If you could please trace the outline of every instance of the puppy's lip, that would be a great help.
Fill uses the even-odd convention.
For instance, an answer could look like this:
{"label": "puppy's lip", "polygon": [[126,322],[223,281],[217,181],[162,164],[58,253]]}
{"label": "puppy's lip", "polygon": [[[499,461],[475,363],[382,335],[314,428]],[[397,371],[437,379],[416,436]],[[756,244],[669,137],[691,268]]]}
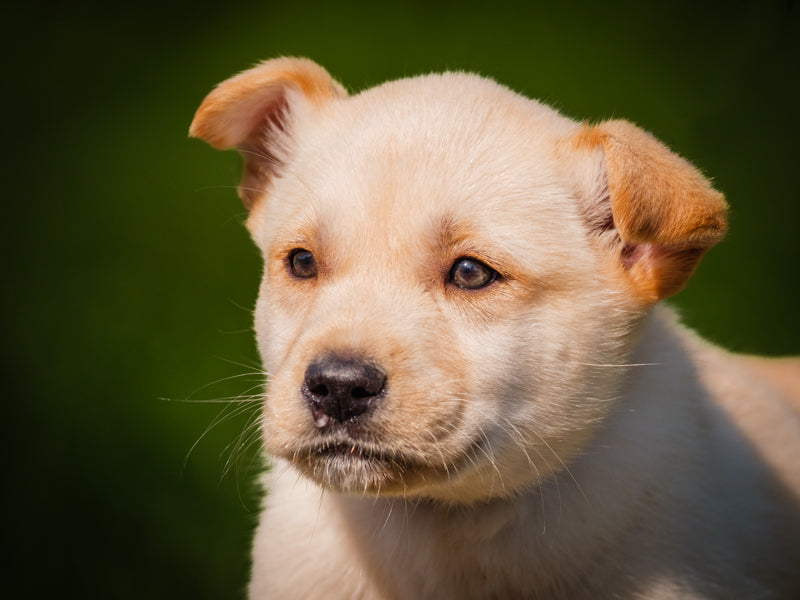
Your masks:
{"label": "puppy's lip", "polygon": [[333,459],[349,460],[382,465],[405,472],[417,471],[430,473],[441,472],[450,476],[456,472],[463,472],[481,461],[481,457],[489,457],[485,445],[485,439],[479,438],[459,450],[456,455],[448,458],[441,457],[443,462],[432,462],[428,457],[407,451],[400,447],[377,443],[354,438],[343,432],[325,438],[302,444],[285,453],[285,457],[293,462],[306,464]]}
{"label": "puppy's lip", "polygon": [[484,449],[484,445],[479,439],[455,450],[455,456],[447,457],[434,449],[424,450],[407,449],[400,445],[353,439],[344,432],[340,431],[323,438],[308,440],[282,448],[280,452],[272,452],[290,462],[306,476],[326,488],[341,493],[357,493],[384,496],[425,494],[441,485],[450,486],[456,480],[478,469],[486,469],[485,461],[494,462],[490,452]]}
{"label": "puppy's lip", "polygon": [[424,464],[421,460],[411,456],[401,450],[390,448],[386,448],[380,445],[372,443],[367,443],[347,437],[337,437],[305,445],[293,454],[294,459],[310,461],[329,458],[360,459],[368,462],[391,463],[398,466],[402,465],[411,466]]}

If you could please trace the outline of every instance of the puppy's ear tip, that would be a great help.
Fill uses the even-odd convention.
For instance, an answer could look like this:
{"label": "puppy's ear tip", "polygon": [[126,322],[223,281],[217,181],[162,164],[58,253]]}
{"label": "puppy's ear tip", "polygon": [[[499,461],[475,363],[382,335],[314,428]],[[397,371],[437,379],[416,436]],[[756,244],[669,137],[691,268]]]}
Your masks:
{"label": "puppy's ear tip", "polygon": [[698,224],[695,232],[698,236],[707,241],[709,246],[713,245],[720,241],[726,235],[728,228],[728,204],[723,194],[709,186],[705,193],[703,208],[706,212],[704,218],[698,219]]}
{"label": "puppy's ear tip", "polygon": [[188,137],[196,139],[204,139],[204,134],[202,124],[202,118],[198,117],[198,114],[196,113],[189,127],[188,132]]}
{"label": "puppy's ear tip", "polygon": [[212,114],[207,105],[203,104],[197,111],[189,128],[188,137],[201,140],[218,150],[226,150],[235,147],[238,142],[225,135],[226,128],[212,125],[216,123],[217,116]]}
{"label": "puppy's ear tip", "polygon": [[202,119],[196,114],[189,127],[188,134],[188,138],[198,139],[206,142],[213,147],[217,148],[208,134],[208,132],[203,130]]}

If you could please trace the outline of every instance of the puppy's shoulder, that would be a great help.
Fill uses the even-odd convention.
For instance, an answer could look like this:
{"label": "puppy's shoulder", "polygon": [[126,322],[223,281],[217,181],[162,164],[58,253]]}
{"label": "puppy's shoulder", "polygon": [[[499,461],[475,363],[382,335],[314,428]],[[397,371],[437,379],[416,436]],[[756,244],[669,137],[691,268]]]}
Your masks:
{"label": "puppy's shoulder", "polygon": [[800,358],[769,358],[731,353],[703,340],[693,333],[681,327],[681,333],[700,378],[712,402],[749,443],[754,451],[800,505]]}

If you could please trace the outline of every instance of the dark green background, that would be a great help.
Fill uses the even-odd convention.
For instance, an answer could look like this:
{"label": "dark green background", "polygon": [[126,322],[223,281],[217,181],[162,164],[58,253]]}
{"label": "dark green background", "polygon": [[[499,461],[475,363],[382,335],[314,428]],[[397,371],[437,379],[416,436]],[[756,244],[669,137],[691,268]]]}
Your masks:
{"label": "dark green background", "polygon": [[246,580],[249,537],[258,504],[252,483],[258,463],[245,430],[254,403],[227,404],[228,420],[201,435],[225,405],[201,401],[250,393],[258,363],[250,332],[250,318],[261,266],[242,226],[243,210],[234,193],[240,164],[235,153],[217,153],[185,134],[195,108],[214,84],[264,58],[292,54],[314,57],[352,90],[404,75],[449,68],[476,70],[581,118],[628,117],[648,129],[707,172],[733,205],[729,239],[708,255],[688,290],[676,299],[688,322],[709,338],[740,351],[771,353],[800,353],[800,317],[797,309],[800,205],[796,182],[800,168],[798,9],[792,2],[555,3],[551,5],[471,2],[295,3],[262,2],[62,5],[28,2],[0,8],[2,57],[2,233],[3,541],[7,548],[0,592],[6,598],[36,598],[62,589],[65,597],[130,598],[239,598]]}

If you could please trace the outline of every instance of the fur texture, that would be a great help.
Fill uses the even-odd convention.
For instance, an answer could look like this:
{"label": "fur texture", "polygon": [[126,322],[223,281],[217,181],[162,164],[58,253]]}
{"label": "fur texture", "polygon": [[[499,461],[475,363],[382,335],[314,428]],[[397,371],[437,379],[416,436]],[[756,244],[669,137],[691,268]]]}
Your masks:
{"label": "fur texture", "polygon": [[628,121],[578,124],[485,78],[455,73],[402,79],[351,96],[319,66],[303,58],[270,60],[221,84],[201,104],[190,131],[217,148],[238,147],[246,162],[240,193],[250,211],[247,225],[266,262],[254,327],[269,382],[263,413],[264,443],[275,464],[264,481],[268,492],[254,543],[250,598],[450,599],[800,598],[800,419],[789,399],[800,387],[800,363],[731,356],[685,331],[658,301],[682,289],[704,252],[723,237],[726,227],[726,204],[699,171]]}

